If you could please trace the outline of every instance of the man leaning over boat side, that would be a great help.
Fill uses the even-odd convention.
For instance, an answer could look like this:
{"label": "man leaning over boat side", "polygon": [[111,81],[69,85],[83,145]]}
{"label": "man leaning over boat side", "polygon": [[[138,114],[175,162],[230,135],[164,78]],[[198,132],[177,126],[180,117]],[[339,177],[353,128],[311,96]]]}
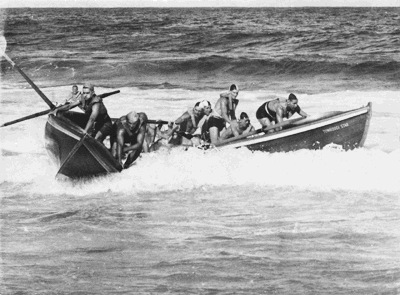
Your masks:
{"label": "man leaning over boat side", "polygon": [[234,136],[239,136],[237,129],[237,123],[236,118],[235,111],[239,102],[237,98],[239,91],[239,87],[233,83],[230,87],[228,92],[221,93],[219,98],[216,103],[213,114],[214,121],[219,121],[214,124],[218,125],[224,123],[226,128],[226,123],[229,125],[234,125],[233,132]]}
{"label": "man leaning over boat side", "polygon": [[205,106],[203,102],[197,102],[193,108],[190,108],[186,111],[178,118],[172,123],[170,129],[166,133],[164,137],[166,138],[170,138],[170,144],[191,146],[199,144],[197,139],[193,136],[190,140],[185,136],[194,134],[198,128],[199,123],[203,118],[205,116],[210,114],[210,112],[207,108],[206,112],[204,109]]}
{"label": "man leaning over boat side", "polygon": [[[250,122],[249,116],[244,112],[243,111],[240,115],[240,119],[238,121],[237,127],[236,131],[237,131],[239,135],[243,135],[248,134],[253,131],[255,131],[254,127]],[[226,129],[221,132],[221,134],[220,138],[223,139],[227,139],[233,137],[234,137],[233,128],[235,128],[236,127],[231,125]]]}
{"label": "man leaning over boat side", "polygon": [[84,131],[93,137],[100,142],[101,142],[110,134],[112,126],[112,122],[110,118],[101,98],[95,94],[93,85],[89,83],[85,83],[82,90],[83,94],[80,100],[63,106],[55,110],[51,113],[55,115],[59,112],[64,112],[78,105],[85,113],[88,118]]}
{"label": "man leaning over boat side", "polygon": [[[112,155],[117,159],[124,169],[127,169],[139,156],[142,151],[149,152],[148,144],[145,140],[147,127],[147,116],[145,113],[132,111],[125,116],[121,117],[114,123],[110,137],[111,149]],[[127,152],[128,154],[127,158],[124,164],[122,163],[123,157]]]}
{"label": "man leaning over boat side", "polygon": [[[305,119],[308,115],[302,110],[298,104],[298,100],[296,96],[291,92],[288,99],[283,99],[279,98],[265,102],[258,109],[256,113],[256,117],[260,123],[263,129],[275,124],[283,122],[284,118],[288,119],[295,113],[297,113]],[[273,129],[268,130],[269,133],[281,130],[283,127],[278,127]]]}

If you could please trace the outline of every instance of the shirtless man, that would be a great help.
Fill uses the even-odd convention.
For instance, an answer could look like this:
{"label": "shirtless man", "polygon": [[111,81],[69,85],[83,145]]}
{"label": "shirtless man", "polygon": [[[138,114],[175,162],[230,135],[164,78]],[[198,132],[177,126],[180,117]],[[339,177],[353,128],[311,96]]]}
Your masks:
{"label": "shirtless man", "polygon": [[[283,118],[290,118],[295,112],[304,118],[308,115],[303,111],[301,110],[298,104],[298,100],[296,96],[291,93],[287,100],[278,98],[274,100],[268,101],[261,105],[258,109],[256,113],[256,117],[264,129],[272,125],[278,123],[283,122]],[[275,131],[278,131],[282,129],[282,127],[276,127]],[[268,130],[269,133],[274,132],[273,128],[272,130]]]}
{"label": "shirtless man", "polygon": [[[255,130],[255,129],[251,123],[247,113],[243,112],[240,114],[240,118],[238,121],[237,128],[236,132],[237,131],[239,135],[245,134],[249,134],[251,132]],[[231,129],[236,128],[231,125],[227,129],[222,132],[220,138],[223,139],[227,139],[233,137],[234,137],[233,130]]]}
{"label": "shirtless man", "polygon": [[237,98],[239,92],[239,88],[234,84],[230,85],[229,92],[221,93],[219,98],[215,105],[214,111],[212,115],[214,117],[213,121],[217,121],[214,123],[217,125],[224,124],[226,127],[226,123],[233,126],[235,128],[232,128],[234,136],[238,136],[237,127],[237,123],[235,113],[236,108],[239,102]]}
{"label": "shirtless man", "polygon": [[77,85],[73,85],[72,87],[72,91],[71,93],[64,103],[64,104],[69,103],[71,103],[82,100],[81,99],[81,92],[78,91],[78,87]]}
{"label": "shirtless man", "polygon": [[94,91],[94,85],[87,83],[83,87],[83,94],[80,99],[74,102],[62,106],[51,113],[55,115],[59,112],[64,112],[75,107],[75,106],[79,106],[85,113],[88,118],[87,124],[84,129],[84,132],[88,133],[92,136],[97,140],[101,142],[110,134],[112,126],[112,122],[109,116],[106,108],[103,103],[102,98],[96,95]]}
{"label": "shirtless man", "polygon": [[[141,112],[139,114],[133,111],[119,119],[114,123],[110,139],[112,155],[118,160],[121,165],[123,164],[123,168],[126,169],[138,158],[143,149],[148,152],[148,147],[144,147],[146,133],[147,121],[148,119],[146,114]],[[128,152],[127,159],[124,164],[122,163],[123,155]]]}
{"label": "shirtless man", "polygon": [[[170,128],[165,136],[169,137],[173,136],[178,130],[181,133],[189,134],[193,134],[196,130],[201,119],[203,118],[204,114],[203,108],[200,106],[200,102],[197,102],[193,108],[191,108],[182,114],[179,118],[174,121],[171,130]],[[188,139],[182,136],[178,136],[174,143],[175,144],[192,145],[192,142]]]}

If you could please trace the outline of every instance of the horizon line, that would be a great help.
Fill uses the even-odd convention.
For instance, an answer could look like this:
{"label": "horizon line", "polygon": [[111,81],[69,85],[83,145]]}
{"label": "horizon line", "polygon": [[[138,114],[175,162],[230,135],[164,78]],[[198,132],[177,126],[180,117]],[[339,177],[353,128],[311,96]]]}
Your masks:
{"label": "horizon line", "polygon": [[0,9],[17,8],[28,8],[32,9],[39,8],[161,8],[159,9],[168,8],[391,8],[395,7],[396,8],[400,8],[400,6],[372,6],[374,5],[366,6],[331,6],[327,5],[323,6],[312,6],[306,5],[308,6],[67,6],[63,7],[57,6],[40,6],[6,7],[0,7]]}

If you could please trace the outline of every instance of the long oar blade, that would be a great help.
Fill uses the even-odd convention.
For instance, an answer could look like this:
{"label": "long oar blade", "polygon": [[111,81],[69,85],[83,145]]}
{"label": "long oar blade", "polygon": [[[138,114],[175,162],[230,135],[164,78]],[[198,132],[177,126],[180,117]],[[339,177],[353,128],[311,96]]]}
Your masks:
{"label": "long oar blade", "polygon": [[3,57],[20,73],[31,86],[39,95],[46,103],[51,109],[55,109],[55,106],[44,94],[34,83],[21,69],[17,66],[5,52],[6,47],[7,43],[5,38],[3,37],[5,36],[1,36],[0,39],[0,52]]}

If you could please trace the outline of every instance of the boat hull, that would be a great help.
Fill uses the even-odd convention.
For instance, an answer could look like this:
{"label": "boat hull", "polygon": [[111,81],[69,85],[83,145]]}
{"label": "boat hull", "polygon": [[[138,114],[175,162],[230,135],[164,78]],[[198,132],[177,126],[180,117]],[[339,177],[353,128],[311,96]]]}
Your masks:
{"label": "boat hull", "polygon": [[84,132],[83,128],[86,123],[86,115],[74,112],[68,112],[59,116],[49,115],[45,130],[45,146],[48,153],[53,161],[59,168],[57,175],[63,175],[72,178],[77,178],[86,177],[122,171],[121,165],[113,158],[111,154],[105,146]]}
{"label": "boat hull", "polygon": [[301,149],[321,149],[326,146],[332,144],[336,145],[346,150],[351,150],[363,146],[365,141],[372,113],[371,102],[366,107],[346,112],[338,112],[313,118],[312,117],[297,121],[284,127],[281,131],[259,135],[252,136],[235,141],[233,138],[230,142],[217,146],[220,148],[231,148],[246,147],[254,151],[279,152],[284,152],[293,151]]}

